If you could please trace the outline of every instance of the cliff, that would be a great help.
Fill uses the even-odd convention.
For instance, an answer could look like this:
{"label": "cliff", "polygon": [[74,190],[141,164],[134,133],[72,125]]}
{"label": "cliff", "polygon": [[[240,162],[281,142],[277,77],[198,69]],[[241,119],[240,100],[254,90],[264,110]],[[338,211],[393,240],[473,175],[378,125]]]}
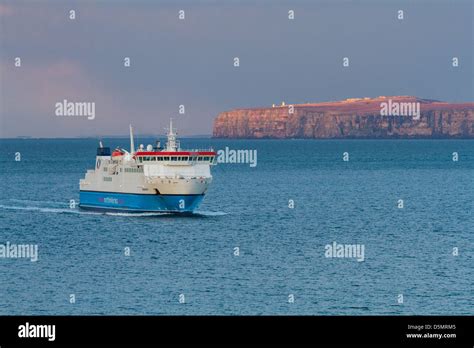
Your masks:
{"label": "cliff", "polygon": [[[220,113],[215,120],[213,130],[213,136],[217,138],[474,138],[474,103],[459,103],[455,104],[407,96],[394,96],[392,97],[364,98],[352,98],[344,101],[274,106],[265,108],[237,109]],[[413,106],[412,112],[416,110],[416,104],[419,108],[419,115],[414,115],[406,108]]]}

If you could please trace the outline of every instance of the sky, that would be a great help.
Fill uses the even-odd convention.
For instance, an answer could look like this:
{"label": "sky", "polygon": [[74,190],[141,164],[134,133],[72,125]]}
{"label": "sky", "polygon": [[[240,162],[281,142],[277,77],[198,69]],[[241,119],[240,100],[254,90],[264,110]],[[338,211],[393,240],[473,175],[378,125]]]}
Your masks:
{"label": "sky", "polygon": [[[451,102],[474,102],[474,17],[473,1],[377,1],[373,0],[293,1],[110,1],[46,1],[0,0],[0,137],[87,137],[128,134],[128,124],[133,124],[136,134],[163,134],[171,116],[181,136],[211,134],[213,121],[220,112],[241,108],[269,106],[284,101],[288,104],[329,101],[357,97],[408,95]],[[56,103],[65,101],[95,104],[95,118],[56,116]],[[452,57],[458,57],[459,66],[453,68]],[[130,57],[130,67],[124,67],[124,57]],[[349,58],[349,67],[343,67],[343,57]],[[179,10],[184,10],[185,20],[179,19]],[[294,10],[294,20],[287,18],[290,10]],[[179,105],[184,105],[185,114],[179,114]],[[76,19],[70,19],[70,9],[75,11]],[[403,10],[403,20],[398,19],[398,10]],[[239,67],[234,66],[234,57],[239,57]],[[22,66],[15,66],[17,56]]]}

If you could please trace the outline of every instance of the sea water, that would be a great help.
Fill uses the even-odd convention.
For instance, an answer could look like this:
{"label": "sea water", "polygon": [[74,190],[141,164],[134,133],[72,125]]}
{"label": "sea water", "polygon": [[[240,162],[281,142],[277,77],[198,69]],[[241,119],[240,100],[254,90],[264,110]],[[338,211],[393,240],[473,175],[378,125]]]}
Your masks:
{"label": "sea water", "polygon": [[[245,315],[276,314],[306,315],[449,314],[474,314],[474,140],[243,140],[181,139],[184,148],[207,148],[257,151],[258,163],[253,167],[246,163],[220,163],[212,169],[213,181],[202,204],[192,217],[153,213],[100,213],[79,210],[79,181],[88,169],[94,169],[97,141],[93,139],[0,139],[0,244],[37,245],[37,260],[15,257],[0,257],[0,315],[19,314],[125,314],[176,315],[216,314]],[[128,147],[128,139],[103,139],[108,146]],[[364,255],[350,255],[353,246]],[[152,143],[152,139],[139,139],[142,144]]]}

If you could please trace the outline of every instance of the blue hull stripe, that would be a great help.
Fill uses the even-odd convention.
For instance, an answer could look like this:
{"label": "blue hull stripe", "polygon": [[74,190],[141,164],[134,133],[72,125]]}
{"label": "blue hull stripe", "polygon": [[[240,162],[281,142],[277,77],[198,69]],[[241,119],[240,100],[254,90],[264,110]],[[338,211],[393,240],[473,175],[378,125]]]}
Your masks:
{"label": "blue hull stripe", "polygon": [[93,209],[119,210],[141,212],[191,212],[197,208],[203,199],[205,195],[168,195],[146,194],[118,193],[94,191],[80,191],[80,208]]}
{"label": "blue hull stripe", "polygon": [[[179,194],[160,194],[163,196],[201,196],[205,194],[189,194],[185,195]],[[81,192],[102,193],[112,194],[116,194],[116,192],[106,191],[102,191],[84,190],[79,191]],[[155,195],[154,193],[150,194],[151,193],[120,193],[118,194],[125,195]]]}

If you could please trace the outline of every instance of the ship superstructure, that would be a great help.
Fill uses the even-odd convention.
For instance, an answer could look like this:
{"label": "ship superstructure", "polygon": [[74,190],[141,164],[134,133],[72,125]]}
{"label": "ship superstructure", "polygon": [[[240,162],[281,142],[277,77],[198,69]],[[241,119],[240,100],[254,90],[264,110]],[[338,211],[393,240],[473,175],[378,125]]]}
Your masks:
{"label": "ship superstructure", "polygon": [[138,212],[191,212],[196,209],[201,202],[212,180],[210,167],[216,164],[216,154],[212,149],[206,150],[182,150],[171,120],[168,132],[166,145],[162,149],[159,141],[154,145],[140,146],[135,149],[132,125],[130,128],[130,151],[118,147],[112,152],[100,142],[97,152],[95,168],[87,171],[85,178],[80,180],[80,208],[115,210]]}

